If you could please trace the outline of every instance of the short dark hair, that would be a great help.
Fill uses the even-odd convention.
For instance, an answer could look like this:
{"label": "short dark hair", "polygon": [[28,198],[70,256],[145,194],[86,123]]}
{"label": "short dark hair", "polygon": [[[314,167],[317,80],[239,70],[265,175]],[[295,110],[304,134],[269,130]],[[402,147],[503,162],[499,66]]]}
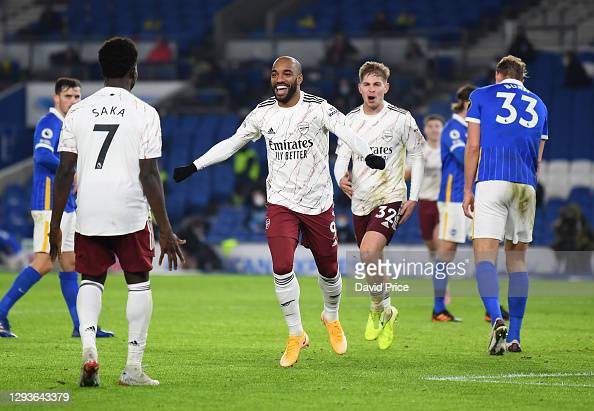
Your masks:
{"label": "short dark hair", "polygon": [[101,67],[104,78],[122,78],[133,69],[137,62],[138,53],[134,42],[130,39],[126,37],[114,37],[105,41],[101,47],[98,53],[99,62]]}
{"label": "short dark hair", "polygon": [[527,72],[526,65],[521,58],[516,57],[512,55],[509,55],[502,58],[498,63],[496,67],[496,72],[501,74],[508,78],[516,79],[522,81],[527,77]]}
{"label": "short dark hair", "polygon": [[457,90],[456,97],[456,102],[452,104],[452,112],[458,113],[464,110],[464,103],[470,100],[470,95],[477,87],[471,84],[465,84]]}
{"label": "short dark hair", "polygon": [[81,83],[78,79],[65,77],[61,77],[56,80],[55,85],[55,95],[59,94],[64,90],[71,88],[81,87]]}
{"label": "short dark hair", "polygon": [[424,117],[424,126],[425,126],[431,121],[435,121],[433,120],[440,121],[442,124],[442,126],[445,125],[445,121],[444,117],[438,114],[430,114]]}

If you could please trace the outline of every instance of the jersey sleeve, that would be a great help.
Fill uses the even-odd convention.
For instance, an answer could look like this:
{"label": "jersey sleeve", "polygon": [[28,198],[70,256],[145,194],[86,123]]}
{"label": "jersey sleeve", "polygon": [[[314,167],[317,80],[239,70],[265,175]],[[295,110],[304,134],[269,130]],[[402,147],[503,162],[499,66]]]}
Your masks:
{"label": "jersey sleeve", "polygon": [[56,147],[60,137],[60,129],[55,122],[53,122],[47,118],[44,118],[40,120],[36,127],[34,137],[34,151],[37,151],[39,149],[46,149],[54,153],[55,149],[53,148]]}
{"label": "jersey sleeve", "polygon": [[322,122],[324,127],[328,130],[333,133],[355,153],[366,158],[371,152],[369,145],[356,134],[346,123],[346,116],[333,106],[325,101],[323,101],[321,105],[322,111]]}
{"label": "jersey sleeve", "polygon": [[470,95],[470,104],[468,112],[466,116],[466,121],[469,122],[480,124],[481,120],[481,106],[482,102],[481,95],[481,89],[475,89]]}
{"label": "jersey sleeve", "polygon": [[198,171],[211,165],[221,162],[227,159],[238,151],[250,141],[255,141],[261,137],[259,122],[259,116],[258,107],[248,114],[248,115],[234,134],[230,137],[221,141],[215,145],[207,152],[193,162]]}
{"label": "jersey sleeve", "polygon": [[451,127],[446,133],[444,137],[444,141],[446,148],[447,146],[448,151],[452,153],[459,149],[465,150],[465,142],[463,141],[461,132],[457,128]]}
{"label": "jersey sleeve", "polygon": [[541,134],[541,139],[544,140],[548,140],[548,114],[545,106],[545,117]]}
{"label": "jersey sleeve", "polygon": [[75,118],[77,114],[78,110],[74,107],[69,110],[66,116],[62,128],[58,148],[59,152],[65,151],[66,152],[78,153],[77,148],[77,140],[74,131],[74,126]]}
{"label": "jersey sleeve", "polygon": [[406,116],[401,134],[402,143],[405,145],[409,160],[411,169],[411,179],[409,199],[413,201],[418,201],[419,194],[424,172],[424,165],[425,163],[423,153],[425,145],[425,139],[411,114],[407,112]]}
{"label": "jersey sleeve", "polygon": [[344,158],[351,159],[352,155],[352,151],[347,144],[346,144],[340,140],[338,140],[337,147],[335,152],[338,158],[339,157]]}
{"label": "jersey sleeve", "polygon": [[415,120],[411,114],[407,113],[401,133],[401,138],[402,142],[405,146],[408,154],[419,154],[422,156],[425,143],[425,139],[418,127]]}
{"label": "jersey sleeve", "polygon": [[254,108],[246,117],[240,126],[236,131],[234,135],[244,140],[251,141],[257,141],[261,136],[261,129],[260,125],[261,121],[261,117],[260,109]]}
{"label": "jersey sleeve", "polygon": [[162,143],[162,138],[159,113],[155,109],[151,107],[152,115],[149,116],[143,135],[139,155],[139,159],[146,159],[159,158],[161,157]]}

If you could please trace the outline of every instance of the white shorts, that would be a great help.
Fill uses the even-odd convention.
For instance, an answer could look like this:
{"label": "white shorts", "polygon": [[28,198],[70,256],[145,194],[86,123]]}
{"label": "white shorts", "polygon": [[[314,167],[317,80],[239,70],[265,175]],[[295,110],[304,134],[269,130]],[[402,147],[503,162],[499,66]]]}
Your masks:
{"label": "white shorts", "polygon": [[[36,254],[38,252],[49,253],[49,239],[48,235],[50,226],[51,216],[51,210],[35,210],[31,211],[34,222],[33,245],[33,250]],[[61,252],[74,252],[74,240],[76,221],[76,212],[65,212],[63,215],[60,228],[62,232],[62,243]]]}
{"label": "white shorts", "polygon": [[462,203],[456,202],[438,202],[439,218],[438,239],[461,244],[465,243],[467,238],[470,238],[471,230],[471,220],[466,217],[463,212]]}
{"label": "white shorts", "polygon": [[475,191],[474,221],[473,238],[489,238],[503,241],[503,239],[510,240],[515,244],[519,242],[528,243],[532,242],[532,233],[534,224],[536,204],[536,191],[531,185],[501,181],[484,181],[477,183]]}

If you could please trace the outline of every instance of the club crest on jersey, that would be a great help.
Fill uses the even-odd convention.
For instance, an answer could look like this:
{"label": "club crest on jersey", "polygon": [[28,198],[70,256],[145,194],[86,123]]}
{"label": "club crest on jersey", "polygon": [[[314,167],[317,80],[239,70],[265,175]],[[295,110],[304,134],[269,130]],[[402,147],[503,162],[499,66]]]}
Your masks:
{"label": "club crest on jersey", "polygon": [[304,135],[308,132],[309,128],[309,123],[305,122],[302,122],[297,125],[297,127],[298,129],[301,134]]}
{"label": "club crest on jersey", "polygon": [[393,134],[392,130],[391,130],[387,129],[389,130],[384,130],[383,135],[382,133],[382,138],[386,141],[388,142],[392,140],[393,136]]}

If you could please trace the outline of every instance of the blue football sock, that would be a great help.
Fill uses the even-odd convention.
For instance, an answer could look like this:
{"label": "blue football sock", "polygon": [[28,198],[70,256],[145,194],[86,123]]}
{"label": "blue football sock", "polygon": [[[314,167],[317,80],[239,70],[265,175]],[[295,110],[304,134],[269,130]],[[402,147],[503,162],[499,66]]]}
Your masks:
{"label": "blue football sock", "polygon": [[79,286],[78,283],[78,272],[60,272],[59,275],[61,287],[62,294],[67,305],[75,330],[79,328],[79,321],[76,308],[76,303]]}
{"label": "blue football sock", "polygon": [[38,281],[43,277],[35,269],[29,266],[24,269],[15,279],[11,287],[0,302],[0,318],[6,318],[11,307]]}
{"label": "blue football sock", "polygon": [[445,302],[445,296],[447,288],[448,280],[448,276],[445,269],[446,263],[438,260],[435,264],[434,269],[434,274],[432,278],[433,282],[434,294],[434,306],[433,310],[435,314],[445,310],[446,309]]}
{"label": "blue football sock", "polygon": [[520,341],[520,332],[522,325],[523,318],[527,301],[529,285],[529,281],[527,272],[515,272],[509,274],[508,302],[510,314],[510,323],[507,337],[507,341],[517,340]]}
{"label": "blue football sock", "polygon": [[492,326],[497,318],[502,318],[499,299],[499,286],[497,272],[493,263],[489,261],[480,261],[476,266],[476,276],[479,293],[486,309],[490,316]]}

